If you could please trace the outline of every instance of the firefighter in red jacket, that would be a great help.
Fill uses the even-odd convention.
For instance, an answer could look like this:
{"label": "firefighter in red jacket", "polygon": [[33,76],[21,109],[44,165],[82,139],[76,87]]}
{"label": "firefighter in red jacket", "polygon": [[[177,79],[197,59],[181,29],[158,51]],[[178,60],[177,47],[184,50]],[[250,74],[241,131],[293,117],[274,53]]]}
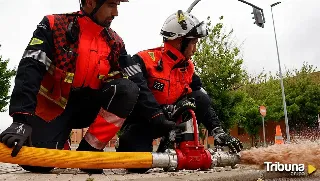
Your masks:
{"label": "firefighter in red jacket", "polygon": [[[207,31],[203,23],[198,21],[193,15],[180,10],[172,15],[165,21],[160,34],[164,37],[164,46],[157,48],[142,51],[133,56],[133,60],[140,65],[145,78],[148,83],[148,85],[160,107],[167,107],[172,104],[175,112],[182,112],[188,108],[195,109],[196,116],[199,123],[203,123],[210,133],[214,138],[217,145],[225,146],[229,146],[230,150],[234,152],[238,152],[242,149],[242,145],[240,141],[224,132],[217,117],[213,108],[209,97],[201,86],[200,78],[195,74],[193,62],[190,59],[196,50],[196,45],[199,38],[207,36]],[[153,149],[152,143],[154,139],[167,135],[169,130],[165,130],[160,128],[153,128],[149,121],[143,117],[142,110],[136,106],[134,110],[129,116],[121,129],[122,133],[119,139],[117,152],[151,152]],[[158,118],[167,119],[165,109]],[[147,169],[129,169],[135,172],[143,172]],[[184,96],[193,98],[194,102],[190,101]]]}
{"label": "firefighter in red jacket", "polygon": [[[158,115],[159,108],[152,106],[152,101],[145,103],[152,94],[143,78],[140,67],[132,62],[131,56],[127,55],[123,41],[110,27],[113,18],[118,15],[117,5],[128,0],[81,0],[81,11],[67,14],[57,14],[45,16],[35,30],[32,38],[27,47],[19,64],[15,81],[15,85],[11,96],[9,112],[13,119],[12,125],[0,134],[0,141],[9,147],[13,149],[11,156],[16,156],[23,145],[45,148],[62,149],[72,129],[90,127],[76,150],[83,151],[102,151],[108,142],[118,131],[136,104],[145,108],[145,113],[151,116]],[[52,168],[21,165],[25,170],[36,172],[49,172]],[[102,173],[102,170],[87,169],[88,173]],[[165,124],[166,120],[160,123],[156,119],[154,123]],[[172,129],[176,126],[169,123]]]}

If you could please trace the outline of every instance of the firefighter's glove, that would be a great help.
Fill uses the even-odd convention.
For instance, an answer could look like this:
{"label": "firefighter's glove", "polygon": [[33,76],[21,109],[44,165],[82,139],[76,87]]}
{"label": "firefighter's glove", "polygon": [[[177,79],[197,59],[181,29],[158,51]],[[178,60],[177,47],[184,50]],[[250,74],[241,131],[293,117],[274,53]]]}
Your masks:
{"label": "firefighter's glove", "polygon": [[195,102],[194,98],[183,98],[173,105],[167,105],[163,107],[163,109],[166,114],[169,120],[170,119],[176,121],[176,119],[180,116],[186,111],[192,109],[190,110],[195,110],[196,108]]}
{"label": "firefighter's glove", "polygon": [[32,146],[31,141],[31,137],[32,129],[29,125],[16,122],[13,122],[10,127],[9,127],[0,134],[0,141],[10,148],[13,148],[11,155],[13,157],[17,156],[18,152],[19,152],[23,145]]}
{"label": "firefighter's glove", "polygon": [[243,146],[241,142],[236,138],[232,137],[232,136],[225,133],[222,129],[218,127],[218,128],[213,129],[212,134],[214,138],[214,145],[223,146],[228,146],[231,153],[236,153],[240,152],[243,148]]}
{"label": "firefighter's glove", "polygon": [[151,123],[153,127],[153,129],[160,133],[161,135],[165,135],[169,133],[169,132],[174,130],[175,131],[184,131],[185,127],[186,127],[184,122],[178,125],[176,125],[176,123],[167,119],[163,113],[159,113],[151,119]]}

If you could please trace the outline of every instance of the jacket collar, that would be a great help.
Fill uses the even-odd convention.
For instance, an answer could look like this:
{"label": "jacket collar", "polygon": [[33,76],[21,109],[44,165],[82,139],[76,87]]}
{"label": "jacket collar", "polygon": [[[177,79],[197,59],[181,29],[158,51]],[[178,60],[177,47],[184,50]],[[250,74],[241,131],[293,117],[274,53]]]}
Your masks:
{"label": "jacket collar", "polygon": [[163,54],[166,58],[165,57],[166,61],[164,63],[168,64],[171,68],[180,63],[184,60],[185,60],[185,58],[183,54],[178,50],[168,43],[164,43],[163,52]]}
{"label": "jacket collar", "polygon": [[[80,27],[80,32],[82,33],[89,34],[95,36],[99,35],[105,28],[97,24],[93,21],[87,16],[83,16],[78,18],[78,22]],[[84,12],[80,11],[79,14],[84,14]]]}

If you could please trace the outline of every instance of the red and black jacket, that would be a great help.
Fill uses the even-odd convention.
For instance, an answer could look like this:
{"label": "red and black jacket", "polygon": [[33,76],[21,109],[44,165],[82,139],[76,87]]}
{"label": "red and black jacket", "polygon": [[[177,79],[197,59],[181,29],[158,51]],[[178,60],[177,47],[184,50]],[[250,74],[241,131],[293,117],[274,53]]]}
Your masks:
{"label": "red and black jacket", "polygon": [[[161,105],[168,104],[173,104],[180,98],[184,95],[201,89],[202,84],[200,80],[199,76],[194,73],[194,68],[193,64],[190,60],[186,61],[183,55],[177,50],[168,44],[166,42],[163,47],[152,49],[142,51],[132,56],[133,61],[140,65],[143,75],[144,81],[146,81],[152,95],[148,95],[143,101],[145,106],[141,106],[137,105],[125,123],[141,122],[148,121],[153,121],[150,119],[144,119],[145,108],[148,107],[149,109],[161,107]],[[165,119],[164,115],[162,115],[162,111],[159,111],[158,114],[154,115],[154,119]],[[162,62],[162,70],[158,70],[158,66],[160,59]]]}
{"label": "red and black jacket", "polygon": [[[28,123],[30,116],[38,116],[46,121],[50,121],[62,113],[67,103],[71,88],[77,88],[88,87],[92,89],[97,89],[101,88],[101,80],[107,76],[110,71],[124,71],[129,75],[129,79],[136,83],[140,89],[140,94],[138,103],[139,107],[143,107],[146,117],[150,117],[158,113],[161,109],[153,98],[152,93],[148,88],[147,84],[143,77],[141,70],[132,59],[119,59],[120,55],[126,55],[127,53],[121,38],[110,28],[107,29],[96,24],[89,18],[85,16],[79,16],[76,20],[74,15],[80,12],[73,13],[73,15],[59,14],[45,16],[39,24],[34,32],[32,37],[19,64],[15,81],[15,85],[10,99],[9,114],[13,116],[13,121]],[[77,41],[73,42],[68,41],[67,31],[71,22],[76,23],[79,27],[79,36]]]}

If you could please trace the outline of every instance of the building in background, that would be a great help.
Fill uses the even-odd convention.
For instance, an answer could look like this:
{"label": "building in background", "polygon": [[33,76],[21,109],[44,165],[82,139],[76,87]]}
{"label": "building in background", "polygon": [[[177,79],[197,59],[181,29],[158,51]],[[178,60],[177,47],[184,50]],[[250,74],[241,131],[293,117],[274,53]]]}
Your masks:
{"label": "building in background", "polygon": [[[79,144],[86,133],[88,129],[89,128],[84,128],[82,129],[73,129],[72,131],[71,140],[71,144],[75,144],[75,145]],[[114,147],[117,137],[117,135],[115,135],[109,142],[106,147]]]}
{"label": "building in background", "polygon": [[[73,129],[72,131],[71,140],[71,144],[75,145],[79,144],[88,129],[89,128],[85,128],[83,129]],[[115,143],[117,139],[117,135],[115,135],[109,142],[106,147],[115,147]],[[204,141],[205,144],[208,144],[213,146],[213,138],[211,137],[208,138],[208,140],[206,136],[206,139]],[[153,143],[154,146],[158,146],[160,142],[160,138],[154,140]],[[204,131],[206,130],[201,130]],[[202,144],[202,141],[201,142]]]}
{"label": "building in background", "polygon": [[84,128],[82,129],[73,129],[72,131],[71,140],[71,144],[79,144],[85,134],[88,129],[89,128]]}
{"label": "building in background", "polygon": [[[236,126],[230,130],[230,134],[235,137],[240,138],[241,142],[245,143],[247,148],[252,146],[262,146],[263,144],[263,136],[262,125],[259,132],[259,133],[257,137],[257,140],[252,140],[252,138],[247,134],[243,128]],[[278,121],[280,122],[272,121],[266,121],[265,125],[266,137],[266,141],[268,145],[273,144],[274,144],[275,136],[275,130],[277,125],[280,125],[283,137],[285,138],[285,125],[284,121]],[[82,139],[83,136],[85,135],[88,128],[83,128],[85,129],[73,129],[72,132],[71,140],[71,144],[75,145],[79,144]],[[214,146],[214,140],[212,136],[207,137],[209,136],[206,133],[206,137],[204,140],[200,140],[201,144],[205,145],[205,148],[213,148]],[[115,143],[117,139],[117,135],[115,135],[110,141],[107,145],[106,147],[113,148],[115,147]],[[296,134],[296,133],[291,132],[290,135],[291,135],[293,140],[298,139],[302,136]],[[159,145],[160,139],[155,139],[157,140],[154,140],[153,144],[156,148]],[[319,137],[320,140],[320,135],[316,134],[318,135],[311,135],[315,139]],[[205,132],[205,129],[203,129],[202,132]]]}

